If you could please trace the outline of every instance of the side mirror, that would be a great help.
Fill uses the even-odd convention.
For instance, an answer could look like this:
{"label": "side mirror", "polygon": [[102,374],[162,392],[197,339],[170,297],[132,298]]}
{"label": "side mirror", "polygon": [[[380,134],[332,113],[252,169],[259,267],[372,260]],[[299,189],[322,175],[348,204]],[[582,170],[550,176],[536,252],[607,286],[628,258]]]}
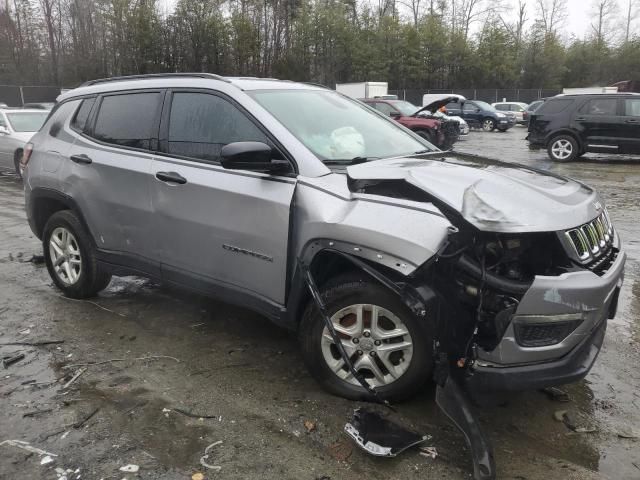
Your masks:
{"label": "side mirror", "polygon": [[389,115],[393,118],[398,118],[402,116],[400,112],[395,111],[391,111]]}
{"label": "side mirror", "polygon": [[3,126],[0,126],[0,134],[6,135],[10,134],[10,132],[7,127]]}
{"label": "side mirror", "polygon": [[274,159],[271,147],[261,142],[248,142],[236,142],[225,145],[221,150],[221,164],[225,169],[236,170],[244,170],[273,173],[274,172],[283,172],[289,170],[289,161]]}

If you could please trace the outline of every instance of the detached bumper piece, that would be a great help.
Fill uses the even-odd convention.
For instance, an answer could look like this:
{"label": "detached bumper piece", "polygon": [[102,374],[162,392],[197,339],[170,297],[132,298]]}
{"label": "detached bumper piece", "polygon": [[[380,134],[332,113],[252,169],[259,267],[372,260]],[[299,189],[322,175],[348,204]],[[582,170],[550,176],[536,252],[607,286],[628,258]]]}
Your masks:
{"label": "detached bumper piece", "polygon": [[473,463],[474,480],[494,480],[496,477],[495,464],[492,445],[485,437],[467,395],[454,376],[449,374],[443,385],[438,384],[436,391],[436,403],[445,414],[458,428],[463,434],[470,449]]}
{"label": "detached bumper piece", "polygon": [[383,417],[379,413],[363,408],[355,409],[352,421],[346,424],[344,430],[354,441],[358,446],[373,456],[394,457],[409,448],[428,440],[430,437],[409,430]]}

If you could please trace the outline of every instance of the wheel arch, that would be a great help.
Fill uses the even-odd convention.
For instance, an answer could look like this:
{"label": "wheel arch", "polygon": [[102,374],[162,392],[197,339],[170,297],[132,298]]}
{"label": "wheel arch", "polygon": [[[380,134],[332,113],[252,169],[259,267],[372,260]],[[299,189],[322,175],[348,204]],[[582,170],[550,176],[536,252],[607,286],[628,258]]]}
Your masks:
{"label": "wheel arch", "polygon": [[70,210],[76,215],[89,234],[90,239],[95,243],[87,224],[77,204],[73,198],[58,191],[45,188],[37,188],[30,191],[27,207],[27,213],[31,229],[38,239],[42,239],[44,228],[48,220],[54,213],[64,210]]}
{"label": "wheel arch", "polygon": [[300,258],[295,259],[295,266],[290,289],[288,293],[286,305],[286,323],[289,328],[296,330],[299,324],[306,306],[312,299],[304,278],[304,274],[301,267],[302,262],[307,265],[318,286],[321,287],[331,279],[337,276],[355,272],[362,273],[399,296],[401,300],[414,314],[420,317],[424,317],[430,304],[436,300],[437,296],[433,290],[423,285],[417,288],[410,283],[408,278],[392,268],[382,263],[375,262],[356,255],[345,249],[343,245],[336,242],[323,240],[310,242],[304,250]]}
{"label": "wheel arch", "polygon": [[583,150],[585,146],[579,134],[572,130],[567,128],[556,130],[546,136],[545,141],[545,148],[548,148],[550,144],[555,137],[566,135],[572,137],[577,143],[580,150]]}

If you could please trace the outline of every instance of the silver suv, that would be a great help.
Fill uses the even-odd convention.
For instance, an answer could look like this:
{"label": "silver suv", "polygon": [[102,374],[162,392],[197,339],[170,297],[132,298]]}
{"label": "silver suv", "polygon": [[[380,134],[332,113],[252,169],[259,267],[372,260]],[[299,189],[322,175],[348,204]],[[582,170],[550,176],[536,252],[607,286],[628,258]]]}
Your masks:
{"label": "silver suv", "polygon": [[[312,375],[329,391],[348,398],[366,397],[362,378],[384,398],[406,398],[422,386],[439,366],[451,374],[457,372],[471,391],[521,390],[571,382],[586,375],[598,354],[609,318],[614,316],[626,258],[601,198],[586,184],[526,167],[437,149],[421,137],[361,103],[324,88],[284,81],[249,78],[226,78],[208,74],[172,74],[97,80],[60,96],[52,114],[27,147],[23,159],[27,215],[33,232],[42,240],[49,274],[66,296],[88,298],[106,287],[112,275],[140,275],[193,289],[258,311],[279,325],[298,331],[304,359]],[[310,295],[316,284],[327,316]]]}

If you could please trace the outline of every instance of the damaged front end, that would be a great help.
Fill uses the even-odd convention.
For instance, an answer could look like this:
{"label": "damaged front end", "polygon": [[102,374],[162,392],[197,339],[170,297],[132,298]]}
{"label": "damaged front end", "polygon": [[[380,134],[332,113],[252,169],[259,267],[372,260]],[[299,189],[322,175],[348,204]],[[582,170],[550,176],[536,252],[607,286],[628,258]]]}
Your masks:
{"label": "damaged front end", "polygon": [[481,403],[495,393],[543,388],[579,380],[587,374],[595,361],[603,341],[607,320],[615,315],[618,297],[624,274],[625,255],[608,215],[596,193],[584,184],[522,167],[466,156],[451,158],[382,161],[370,166],[359,166],[349,171],[349,189],[356,194],[382,196],[433,204],[451,223],[448,236],[437,253],[408,276],[407,282],[417,291],[425,285],[437,295],[435,344],[436,368],[433,376],[438,386],[436,402],[464,434],[472,452],[475,478],[495,478],[492,451],[476,421],[468,396]]}

